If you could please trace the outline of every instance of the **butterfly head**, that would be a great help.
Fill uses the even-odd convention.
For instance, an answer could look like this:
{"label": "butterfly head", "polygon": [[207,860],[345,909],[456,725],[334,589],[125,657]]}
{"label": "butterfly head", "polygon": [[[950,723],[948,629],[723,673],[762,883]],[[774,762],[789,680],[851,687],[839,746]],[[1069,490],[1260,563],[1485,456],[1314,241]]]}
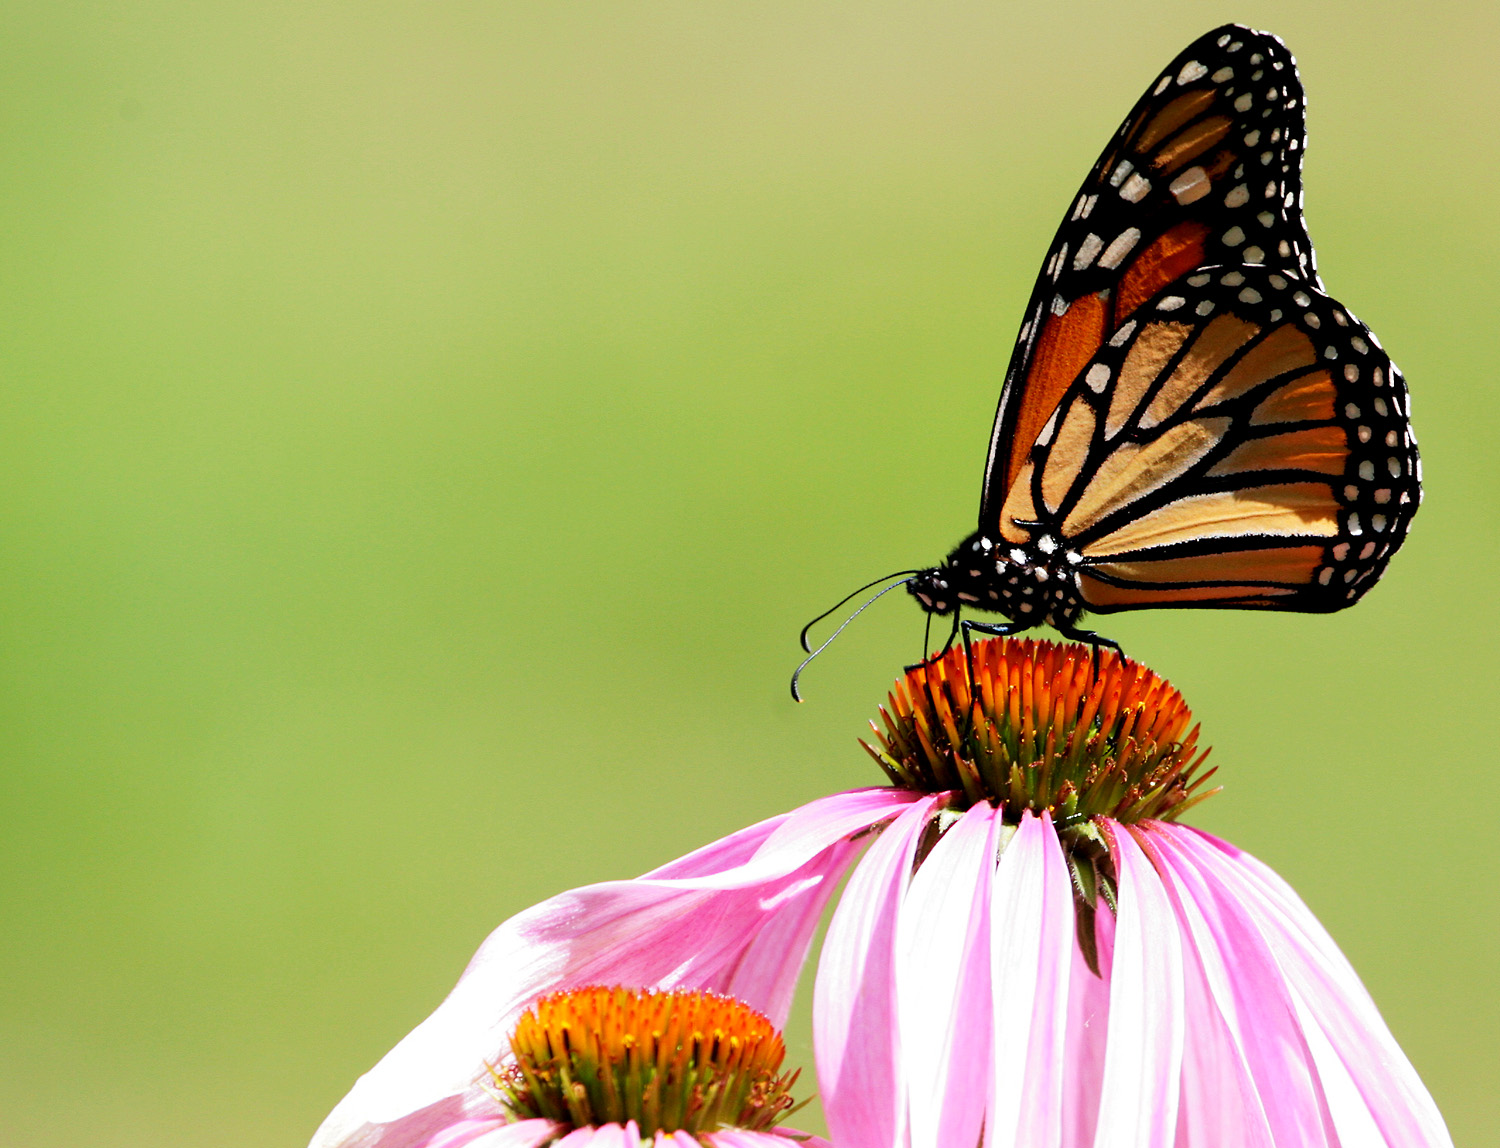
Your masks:
{"label": "butterfly head", "polygon": [[1015,564],[1005,552],[990,539],[979,533],[964,540],[939,566],[920,572],[908,581],[907,589],[928,613],[945,617],[964,605],[996,611],[1001,586],[1012,579]]}
{"label": "butterfly head", "polygon": [[958,603],[951,579],[951,571],[947,563],[921,572],[911,578],[906,584],[908,592],[916,598],[926,612],[942,616],[950,614]]}

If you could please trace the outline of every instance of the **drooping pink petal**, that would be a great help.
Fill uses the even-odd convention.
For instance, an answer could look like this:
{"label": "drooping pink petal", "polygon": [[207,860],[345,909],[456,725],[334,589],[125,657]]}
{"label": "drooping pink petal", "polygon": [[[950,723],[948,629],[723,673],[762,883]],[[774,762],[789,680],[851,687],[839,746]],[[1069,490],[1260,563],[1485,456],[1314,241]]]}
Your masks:
{"label": "drooping pink petal", "polygon": [[1176,1137],[1185,1016],[1181,941],[1169,899],[1159,876],[1127,827],[1109,823],[1111,851],[1119,875],[1118,912],[1114,945],[1108,1039],[1094,1148],[1172,1148]]}
{"label": "drooping pink petal", "polygon": [[897,1022],[895,946],[901,904],[908,887],[916,847],[938,796],[924,796],[911,803],[871,846],[849,880],[824,940],[814,992],[814,1028],[819,1084],[833,1141],[843,1148],[893,1148],[904,1120],[905,1085]]}
{"label": "drooping pink petal", "polygon": [[[552,1148],[591,1148],[595,1144],[595,1140],[598,1129],[591,1127],[575,1129],[560,1139]],[[597,1148],[607,1148],[605,1144],[600,1144]]]}
{"label": "drooping pink petal", "polygon": [[[439,1132],[424,1143],[421,1148],[463,1148],[487,1133],[508,1126],[503,1116],[497,1115],[489,1118],[466,1120],[461,1121]],[[551,1127],[551,1121],[543,1121],[549,1128]]]}
{"label": "drooping pink petal", "polygon": [[[467,1116],[491,1115],[494,1102],[475,1085],[506,1052],[508,1034],[524,1008],[542,993],[599,982],[649,988],[685,987],[733,992],[780,1026],[819,911],[854,853],[846,838],[905,809],[918,797],[906,791],[882,788],[835,795],[747,829],[639,879],[587,886],[557,896],[507,920],[487,938],[444,1003],[355,1085],[314,1136],[312,1148],[409,1148]],[[768,924],[773,930],[764,944],[760,936]]]}
{"label": "drooping pink petal", "polygon": [[1068,1019],[1065,1040],[1062,1115],[1064,1148],[1089,1148],[1093,1144],[1098,1120],[1109,1032],[1115,928],[1115,917],[1101,899],[1093,919],[1098,973],[1091,969],[1078,944],[1073,946],[1067,994]]}
{"label": "drooping pink petal", "polygon": [[940,839],[915,874],[898,918],[896,967],[899,1038],[908,1070],[908,1124],[911,1148],[939,1148],[943,1145],[977,1145],[983,1125],[990,1059],[990,886],[995,867],[1000,821],[992,805],[983,802],[970,808]]}
{"label": "drooping pink petal", "polygon": [[[1248,1059],[1241,1031],[1244,1003],[1235,998],[1225,952],[1219,948],[1197,902],[1198,892],[1177,873],[1170,850],[1153,823],[1146,823],[1136,837],[1160,876],[1175,911],[1182,939],[1186,1020],[1177,1142],[1180,1148],[1271,1148],[1277,1143],[1267,1118]],[[1323,1143],[1317,1127],[1311,1136],[1279,1141],[1313,1148]],[[1274,1010],[1274,998],[1264,1003]]]}
{"label": "drooping pink petal", "polygon": [[1343,1144],[1368,1142],[1371,1137],[1394,1148],[1426,1148],[1451,1145],[1451,1139],[1435,1104],[1386,1026],[1357,975],[1327,933],[1293,890],[1268,867],[1227,843],[1193,830],[1181,829],[1175,838],[1209,875],[1240,900],[1269,947],[1287,985],[1320,1080],[1334,1128]]}
{"label": "drooping pink petal", "polygon": [[[510,1123],[497,1122],[492,1120],[466,1121],[431,1140],[422,1148],[535,1148],[552,1140],[558,1133],[559,1127],[554,1121],[543,1119],[531,1119]],[[464,1125],[489,1124],[488,1129],[470,1138]],[[443,1139],[450,1133],[454,1134],[452,1139]]]}
{"label": "drooping pink petal", "polygon": [[1228,1041],[1245,1067],[1273,1143],[1306,1145],[1313,1148],[1334,1143],[1326,1105],[1311,1052],[1304,1036],[1295,1005],[1276,958],[1240,897],[1223,885],[1194,855],[1201,843],[1191,830],[1156,822],[1147,833],[1177,895],[1176,905],[1187,946],[1193,951]]}
{"label": "drooping pink petal", "polygon": [[1062,1114],[1069,984],[1075,946],[1073,893],[1064,855],[1048,814],[1038,818],[1028,811],[1002,854],[991,898],[991,974],[993,986],[993,1067],[989,1109],[985,1121],[985,1148],[1057,1148],[1063,1136]]}
{"label": "drooping pink petal", "polygon": [[822,1138],[779,1128],[773,1131],[759,1132],[736,1129],[725,1129],[703,1136],[704,1142],[717,1148],[831,1148],[828,1141]]}

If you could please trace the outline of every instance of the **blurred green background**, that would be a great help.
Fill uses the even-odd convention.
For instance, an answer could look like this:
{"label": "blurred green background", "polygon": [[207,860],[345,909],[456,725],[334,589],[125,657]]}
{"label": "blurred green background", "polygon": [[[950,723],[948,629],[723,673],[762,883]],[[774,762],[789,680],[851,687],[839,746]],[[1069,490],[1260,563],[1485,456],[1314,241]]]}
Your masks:
{"label": "blurred green background", "polygon": [[[1188,693],[1229,788],[1195,819],[1260,855],[1297,885],[1357,965],[1464,1146],[1491,1143],[1500,1115],[1500,932],[1486,894],[1494,868],[1497,502],[1495,349],[1500,10],[1491,4],[642,3],[135,3],[5,5],[0,37],[0,1134],[7,1147],[300,1145],[359,1074],[440,1001],[487,930],[511,913],[566,886],[638,872],[817,794],[879,780],[853,740],[920,639],[920,612],[894,594],[812,668],[802,708],[785,695],[801,623],[855,585],[887,570],[936,562],[973,524],[989,421],[1024,299],[1069,196],[1139,91],[1186,42],[1226,18],[1277,30],[1298,54],[1311,99],[1308,213],[1328,285],[1376,329],[1411,379],[1429,498],[1387,580],[1356,609],[1328,617],[1172,612],[1112,618],[1109,633]],[[791,1039],[808,1060],[805,1006]]]}

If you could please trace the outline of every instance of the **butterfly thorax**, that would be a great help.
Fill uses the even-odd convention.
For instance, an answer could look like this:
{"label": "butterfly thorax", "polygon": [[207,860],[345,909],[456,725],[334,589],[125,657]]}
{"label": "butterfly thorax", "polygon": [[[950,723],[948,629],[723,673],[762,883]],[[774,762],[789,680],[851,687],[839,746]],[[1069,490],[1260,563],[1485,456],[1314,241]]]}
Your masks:
{"label": "butterfly thorax", "polygon": [[1075,571],[1079,555],[1065,551],[1046,535],[1021,547],[1001,542],[980,533],[973,534],[958,545],[942,564],[913,577],[906,587],[928,613],[945,616],[964,608],[1001,614],[1012,621],[1071,629],[1083,610]]}

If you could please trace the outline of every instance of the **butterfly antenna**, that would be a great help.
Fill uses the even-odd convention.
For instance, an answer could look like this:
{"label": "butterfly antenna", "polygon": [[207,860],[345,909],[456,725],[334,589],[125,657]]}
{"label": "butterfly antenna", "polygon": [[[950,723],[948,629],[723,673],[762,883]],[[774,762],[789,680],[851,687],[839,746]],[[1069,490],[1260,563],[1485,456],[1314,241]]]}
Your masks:
{"label": "butterfly antenna", "polygon": [[908,570],[893,573],[874,580],[858,588],[847,595],[832,607],[810,621],[801,631],[799,639],[804,652],[812,653],[812,649],[808,639],[808,631],[815,625],[832,614],[857,595],[881,583],[893,578],[910,576],[922,572],[917,570]]}
{"label": "butterfly antenna", "polygon": [[[801,673],[811,661],[838,637],[848,625],[883,595],[907,583],[911,578],[906,578],[882,589],[865,602],[856,610],[820,645],[798,666],[791,678],[791,693],[794,701],[801,702],[802,698],[798,689],[798,681]],[[906,572],[914,575],[920,571]]]}

